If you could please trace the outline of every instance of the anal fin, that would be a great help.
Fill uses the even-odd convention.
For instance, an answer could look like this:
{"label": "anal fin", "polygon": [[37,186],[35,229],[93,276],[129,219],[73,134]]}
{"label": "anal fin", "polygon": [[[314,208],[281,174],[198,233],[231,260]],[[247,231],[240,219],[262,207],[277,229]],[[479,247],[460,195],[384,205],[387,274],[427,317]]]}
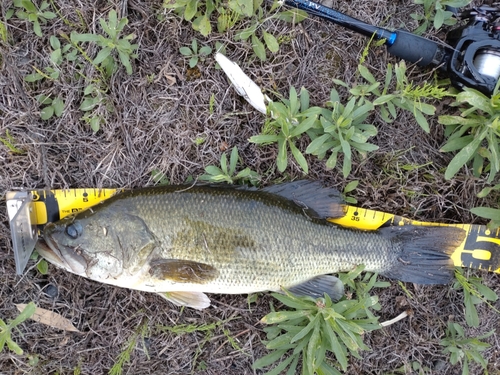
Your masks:
{"label": "anal fin", "polygon": [[319,298],[324,297],[324,293],[328,294],[333,301],[337,301],[341,299],[344,295],[344,286],[341,280],[334,276],[330,275],[321,275],[302,283],[287,289],[291,292],[298,295],[309,296],[315,298]]}
{"label": "anal fin", "polygon": [[161,297],[174,304],[178,306],[185,306],[200,310],[204,309],[210,306],[210,300],[207,295],[201,292],[165,292],[161,293],[158,293]]}

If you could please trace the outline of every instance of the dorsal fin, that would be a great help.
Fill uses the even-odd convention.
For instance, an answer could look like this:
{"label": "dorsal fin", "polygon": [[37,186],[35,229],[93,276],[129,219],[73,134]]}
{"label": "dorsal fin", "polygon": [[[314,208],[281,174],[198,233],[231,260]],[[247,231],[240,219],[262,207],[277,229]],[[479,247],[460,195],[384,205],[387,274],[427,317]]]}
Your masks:
{"label": "dorsal fin", "polygon": [[333,188],[327,188],[323,186],[318,182],[306,180],[297,181],[280,184],[264,188],[262,191],[278,195],[292,201],[300,207],[310,216],[318,219],[337,218],[344,216],[344,205],[341,193],[337,190]]}

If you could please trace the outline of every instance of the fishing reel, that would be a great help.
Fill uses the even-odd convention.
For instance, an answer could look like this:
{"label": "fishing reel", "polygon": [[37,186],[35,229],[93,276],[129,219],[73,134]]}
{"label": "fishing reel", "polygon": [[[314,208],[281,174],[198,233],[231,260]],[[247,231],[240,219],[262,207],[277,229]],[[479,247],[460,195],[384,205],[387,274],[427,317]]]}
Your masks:
{"label": "fishing reel", "polygon": [[468,20],[467,24],[450,32],[447,38],[448,43],[454,48],[447,50],[446,63],[443,67],[448,73],[453,84],[459,88],[468,87],[474,88],[488,95],[492,93],[500,76],[500,9],[487,6],[482,6],[456,14],[459,19]]}
{"label": "fishing reel", "polygon": [[462,12],[454,12],[457,19],[468,20],[467,24],[451,31],[448,36],[446,46],[403,30],[392,31],[365,23],[321,4],[308,0],[285,0],[286,4],[298,8],[366,36],[385,41],[389,53],[420,66],[436,66],[449,75],[453,85],[459,88],[470,87],[478,90],[487,95],[491,95],[500,77],[500,8],[485,6],[478,7]]}

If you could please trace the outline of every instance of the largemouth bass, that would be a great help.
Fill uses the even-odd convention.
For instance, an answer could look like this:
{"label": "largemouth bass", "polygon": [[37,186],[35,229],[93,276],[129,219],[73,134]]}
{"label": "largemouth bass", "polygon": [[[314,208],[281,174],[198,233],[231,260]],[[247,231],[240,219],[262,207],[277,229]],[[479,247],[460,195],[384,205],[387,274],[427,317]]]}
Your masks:
{"label": "largemouth bass", "polygon": [[317,297],[327,293],[338,300],[343,294],[343,285],[338,279],[327,274],[350,270],[361,264],[371,271],[399,280],[425,284],[448,283],[455,269],[449,256],[465,237],[463,229],[451,227],[387,227],[374,232],[349,229],[330,224],[326,218],[344,216],[341,194],[311,181],[297,181],[259,190],[222,186],[167,186],[147,188],[123,192],[93,207],[46,226],[38,246],[38,252],[50,262],[71,272],[100,282],[144,291],[157,292],[178,305],[185,305],[200,309],[210,306],[210,301],[204,293],[225,293],[236,294],[278,290],[285,288],[297,293]]}

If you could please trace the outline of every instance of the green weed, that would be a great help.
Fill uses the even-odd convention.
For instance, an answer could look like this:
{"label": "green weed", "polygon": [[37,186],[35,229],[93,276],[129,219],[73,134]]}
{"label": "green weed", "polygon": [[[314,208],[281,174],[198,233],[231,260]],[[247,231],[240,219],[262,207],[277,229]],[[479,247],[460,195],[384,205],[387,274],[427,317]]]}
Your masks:
{"label": "green weed", "polygon": [[445,172],[445,179],[451,179],[465,165],[472,161],[473,174],[478,177],[483,173],[489,173],[488,182],[492,182],[500,168],[500,92],[497,85],[492,96],[488,97],[475,89],[467,88],[456,95],[454,106],[459,106],[460,115],[447,115],[439,116],[439,122],[446,126],[445,135],[449,137],[446,144],[439,150],[442,152],[459,151],[450,162]]}
{"label": "green weed", "polygon": [[13,341],[11,337],[12,330],[29,318],[35,313],[36,307],[34,303],[30,302],[16,318],[7,324],[0,318],[0,352],[2,352],[6,343],[9,349],[18,355],[22,355],[23,351],[16,342]]}
{"label": "green weed", "polygon": [[63,21],[65,25],[66,25],[72,29],[78,28],[81,27],[86,27],[86,24],[83,17],[81,10],[77,8],[73,8],[73,10],[78,17],[80,22],[79,24],[76,24],[72,22],[67,18],[65,17],[58,7],[58,4],[55,3],[55,0],[49,0],[52,7],[55,11],[57,15],[57,18]]}
{"label": "green weed", "polygon": [[[378,274],[369,272],[365,272],[365,265],[358,265],[356,268],[347,273],[339,273],[339,278],[350,290],[356,294],[356,298],[359,300],[365,299],[371,297],[370,292],[373,288],[384,288],[389,287],[391,283],[377,280]],[[370,306],[365,306],[365,312],[368,317],[373,317],[371,310],[379,311],[381,309],[381,305],[377,302]],[[364,272],[364,275],[360,275]]]}
{"label": "green weed", "polygon": [[30,259],[36,261],[38,260],[37,264],[37,268],[39,272],[43,275],[47,275],[48,273],[48,263],[45,259],[40,257],[40,256],[36,250],[34,250],[30,257]]}
{"label": "green weed", "polygon": [[29,354],[28,356],[27,354],[28,363],[30,366],[34,368],[35,367],[39,364],[40,360],[40,357],[36,354]]}
{"label": "green weed", "polygon": [[408,363],[396,369],[389,373],[383,374],[386,375],[390,375],[403,374],[401,375],[414,374],[423,375],[430,374],[432,370],[428,367],[423,365],[417,361],[412,361],[414,362]]}
{"label": "green weed", "polygon": [[136,347],[139,340],[142,340],[143,349],[147,356],[147,351],[146,347],[144,343],[144,339],[147,335],[148,331],[148,321],[149,320],[145,319],[135,332],[133,332],[123,350],[119,355],[117,359],[112,367],[108,373],[110,375],[121,375],[123,371],[123,367],[126,363],[130,362],[130,357],[132,353]]}
{"label": "green weed", "polygon": [[[61,31],[60,35],[64,40],[68,42],[63,49],[62,52],[67,52],[63,56],[66,60],[71,62],[80,60],[79,59],[80,56],[87,62],[93,65],[103,78],[105,78],[105,71],[100,67],[93,64],[93,60],[78,43],[72,40],[70,36]],[[56,49],[60,49],[60,43],[54,44],[54,52],[50,55],[55,54],[57,57]],[[78,70],[83,70],[83,64],[79,62],[78,66]]]}
{"label": "green weed", "polygon": [[236,340],[231,334],[230,330],[225,328],[223,328],[223,333],[227,340],[235,351],[243,352],[243,350],[240,346]]}
{"label": "green weed", "polygon": [[458,290],[463,290],[465,310],[465,316],[467,324],[471,327],[478,327],[480,322],[476,307],[479,303],[484,302],[488,304],[491,309],[500,314],[500,312],[491,305],[488,301],[495,302],[498,298],[495,292],[483,284],[482,283],[482,279],[477,277],[466,277],[462,268],[456,268],[455,275],[456,280],[453,285],[453,289]]}
{"label": "green weed", "polygon": [[343,299],[336,303],[332,302],[328,295],[316,300],[310,297],[297,297],[285,291],[285,295],[274,293],[272,295],[291,310],[285,311],[274,311],[262,318],[263,323],[270,325],[264,329],[267,334],[266,347],[272,352],[253,363],[255,369],[260,369],[279,362],[267,375],[280,374],[288,368],[287,374],[294,374],[302,357],[302,374],[341,374],[326,358],[326,352],[332,352],[341,370],[346,372],[348,365],[348,355],[360,358],[359,351],[370,349],[363,343],[362,336],[364,332],[375,330],[381,327],[370,309],[380,308],[377,296],[370,296],[369,291],[377,284],[375,275],[365,276],[361,285],[354,280],[364,268],[359,266],[355,271],[341,276],[347,285],[356,288],[357,299]]}
{"label": "green weed", "polygon": [[481,190],[481,192],[476,195],[480,198],[484,198],[485,197],[493,191],[497,190],[500,191],[500,184],[498,184],[491,187],[487,187]]}
{"label": "green weed", "polygon": [[253,294],[248,294],[247,299],[248,310],[251,312],[252,311],[251,306],[253,304],[257,302],[259,297],[258,293],[251,293]]}
{"label": "green weed", "polygon": [[463,329],[458,323],[449,322],[446,332],[446,337],[440,341],[440,345],[445,348],[441,351],[445,354],[449,354],[449,360],[452,365],[454,365],[460,362],[462,365],[462,375],[469,375],[469,363],[473,361],[481,365],[482,369],[486,369],[487,363],[481,352],[490,347],[489,343],[482,342],[481,340],[492,335],[495,331],[493,330],[483,335],[473,338],[467,338]]}
{"label": "green weed", "polygon": [[[349,89],[350,94],[354,97],[359,98],[360,104],[367,102],[369,97],[376,96],[372,104],[377,107],[383,120],[389,123],[393,122],[397,116],[397,108],[405,110],[411,113],[423,130],[429,133],[429,125],[424,115],[435,115],[435,107],[425,102],[429,100],[440,100],[450,95],[446,89],[435,84],[431,84],[427,82],[420,86],[416,85],[409,81],[406,72],[406,63],[403,61],[393,66],[389,63],[387,67],[385,82],[381,92],[379,88],[381,85],[374,77],[370,71],[362,64],[358,65],[358,71],[362,78],[368,82],[367,84],[359,84],[351,88],[344,82],[340,80],[334,79],[334,82]],[[391,88],[395,82],[395,89]]]}
{"label": "green weed", "polygon": [[[251,18],[251,25],[235,34],[235,39],[238,40],[246,41],[250,39],[253,51],[258,58],[262,61],[266,61],[266,47],[271,53],[276,53],[279,49],[279,44],[277,39],[271,34],[263,29],[262,26],[267,20],[274,17],[268,18],[264,17],[264,11],[262,7],[263,0],[254,0],[254,5],[253,10],[252,8],[241,6],[246,2],[243,0],[236,1],[241,4],[239,7],[244,16]],[[279,5],[275,2],[271,10],[272,11]],[[262,28],[260,37],[257,31]]]}
{"label": "green weed", "polygon": [[235,40],[245,41],[250,40],[254,52],[262,61],[266,61],[266,49],[275,54],[279,49],[279,42],[272,34],[262,29],[263,25],[270,19],[277,18],[289,22],[299,22],[306,18],[307,14],[303,11],[295,9],[290,9],[283,11],[277,11],[281,5],[279,1],[275,0],[272,5],[269,11],[272,15],[267,17],[263,6],[264,0],[231,0],[227,1],[215,0],[209,0],[205,1],[197,0],[164,0],[164,7],[168,9],[172,9],[186,20],[191,22],[193,29],[199,32],[205,37],[212,33],[213,27],[210,20],[214,19],[213,15],[217,15],[217,24],[216,28],[219,33],[224,33],[228,30],[234,28],[237,24],[250,23],[250,25],[235,33]]}
{"label": "green weed", "polygon": [[[55,19],[56,14],[46,9],[51,5],[46,1],[42,1],[39,8],[30,0],[13,0],[14,7],[21,8],[14,12],[18,18],[26,20],[32,23],[34,32],[37,36],[42,37],[41,24],[45,24],[47,20]],[[12,11],[7,15],[7,19],[12,15]]]}
{"label": "green weed", "polygon": [[233,28],[241,18],[240,12],[234,9],[229,6],[228,7],[220,6],[218,9],[219,15],[217,19],[217,30],[219,33],[223,33]]}
{"label": "green weed", "polygon": [[223,153],[220,160],[220,168],[216,166],[209,166],[205,167],[206,174],[200,175],[199,180],[203,181],[214,182],[212,183],[224,182],[232,184],[238,181],[245,182],[250,182],[252,185],[256,185],[260,180],[260,176],[254,171],[250,170],[248,167],[239,172],[235,176],[238,159],[238,150],[236,146],[232,150],[229,161],[229,165],[228,166],[226,152]]}
{"label": "green weed", "polygon": [[258,144],[263,144],[278,143],[277,167],[280,172],[284,171],[288,164],[288,148],[302,170],[307,174],[308,172],[308,165],[306,159],[296,145],[297,140],[305,133],[318,124],[318,118],[322,108],[316,107],[309,108],[309,93],[302,87],[299,98],[294,87],[290,88],[289,99],[282,99],[282,102],[270,102],[268,107],[271,114],[271,118],[267,120],[264,126],[263,134],[252,136],[248,141]]}
{"label": "green weed", "polygon": [[56,80],[59,78],[60,72],[57,68],[51,67],[46,67],[42,69],[44,70],[39,69],[34,66],[33,67],[36,73],[29,74],[24,77],[25,82],[34,82],[39,81],[45,79],[52,80]]}
{"label": "green weed", "polygon": [[50,59],[52,66],[45,67],[41,69],[34,67],[35,72],[31,74],[26,75],[23,79],[27,82],[34,82],[46,79],[53,81],[59,79],[61,71],[60,70],[60,66],[64,59],[71,61],[75,61],[77,57],[77,49],[70,44],[66,44],[63,48],[59,40],[56,36],[51,36],[49,40],[52,50],[50,55]]}
{"label": "green weed", "polygon": [[413,299],[415,298],[413,294],[409,291],[404,282],[398,281],[398,284],[403,291],[407,296],[409,299]]}
{"label": "green weed", "polygon": [[357,204],[357,199],[356,199],[353,197],[348,196],[348,194],[356,189],[359,183],[359,180],[355,180],[350,182],[345,186],[345,187],[342,194],[343,194],[343,198],[346,203],[355,204]]}
{"label": "green weed", "polygon": [[191,47],[181,47],[179,50],[183,56],[190,57],[189,64],[190,68],[194,67],[198,64],[199,60],[204,61],[205,57],[212,53],[212,48],[208,46],[203,46],[198,50],[198,45],[196,39],[193,39],[191,43]]}
{"label": "green weed", "polygon": [[[6,23],[0,21],[0,41],[4,42],[2,43],[7,43],[9,39],[9,35]],[[1,59],[0,61],[1,63]]]}
{"label": "green weed", "polygon": [[364,122],[374,107],[372,103],[364,99],[352,97],[345,106],[341,103],[337,90],[331,89],[330,100],[326,104],[326,108],[314,107],[309,107],[309,93],[302,87],[299,98],[294,87],[290,89],[289,99],[283,99],[279,102],[271,102],[268,106],[271,118],[266,121],[262,134],[250,137],[249,142],[260,144],[278,143],[277,168],[282,173],[288,165],[288,149],[303,171],[308,174],[308,164],[302,152],[297,148],[296,142],[306,133],[311,141],[305,151],[308,154],[316,155],[321,161],[329,152],[329,156],[325,166],[330,169],[336,166],[339,153],[343,153],[343,173],[345,178],[350,174],[352,166],[352,155],[354,150],[365,158],[367,152],[377,150],[378,146],[368,143],[368,139],[378,133],[375,126]]}
{"label": "green weed", "polygon": [[420,35],[427,31],[432,26],[437,30],[441,28],[444,25],[454,25],[457,23],[457,19],[453,15],[451,11],[446,10],[446,6],[461,8],[467,6],[472,0],[414,0],[414,3],[422,5],[424,13],[415,13],[409,14],[412,18],[419,22],[419,26],[413,33]]}
{"label": "green weed", "polygon": [[500,226],[500,209],[495,208],[483,207],[477,207],[469,209],[471,212],[476,215],[490,220],[488,224],[488,228],[493,229],[499,228]]}
{"label": "green weed", "polygon": [[6,138],[4,138],[0,137],[0,142],[1,142],[8,148],[11,153],[20,154],[26,153],[25,152],[25,151],[15,146],[15,140],[10,134],[9,130],[7,128],[6,131]]}
{"label": "green weed", "polygon": [[90,111],[93,109],[104,100],[105,91],[100,87],[102,85],[92,83],[86,86],[83,93],[84,94],[84,98],[81,104],[79,109],[83,111]]}
{"label": "green weed", "polygon": [[161,186],[170,184],[170,182],[167,176],[158,169],[154,169],[151,173],[151,178],[153,179],[154,183],[159,185]]}
{"label": "green weed", "polygon": [[82,373],[82,365],[81,361],[80,361],[77,366],[73,369],[73,375],[81,375]]}
{"label": "green weed", "polygon": [[367,153],[378,149],[376,145],[369,143],[368,139],[376,135],[377,131],[376,127],[365,122],[374,107],[372,103],[353,97],[350,98],[346,105],[341,104],[338,92],[333,88],[330,95],[330,101],[326,103],[326,109],[322,109],[320,118],[321,130],[315,137],[306,149],[306,153],[318,156],[319,159],[323,159],[328,151],[330,155],[326,163],[327,168],[333,168],[336,166],[339,152],[343,153],[343,174],[345,178],[350,174],[352,166],[352,157],[353,151],[356,151],[365,158]]}
{"label": "green weed", "polygon": [[[162,332],[170,332],[177,335],[182,335],[197,332],[205,334],[203,340],[199,340],[192,362],[192,373],[195,373],[196,370],[201,371],[207,368],[206,362],[202,361],[198,362],[198,359],[202,352],[204,346],[212,337],[216,329],[233,319],[231,318],[229,319],[207,324],[205,323],[200,325],[188,324],[181,324],[173,326],[169,326],[157,325],[156,329]],[[226,335],[226,332],[223,333],[227,338],[229,334]],[[227,342],[230,342],[229,338]]]}
{"label": "green weed", "polygon": [[[416,85],[408,80],[406,63],[403,61],[395,65],[387,64],[386,75],[383,84],[377,81],[368,68],[363,63],[369,51],[369,49],[373,41],[371,39],[364,49],[358,65],[357,74],[359,82],[357,82],[352,88],[340,79],[333,79],[333,83],[346,88],[351,96],[349,100],[357,97],[359,106],[370,103],[372,103],[384,121],[391,123],[397,118],[397,108],[410,112],[414,117],[421,128],[429,134],[430,129],[425,115],[434,115],[436,108],[427,101],[441,100],[447,96],[454,96],[447,89],[441,86],[446,82],[432,83],[425,82],[421,85]],[[380,42],[375,42],[375,46],[380,45]],[[363,80],[359,80],[360,76]]]}
{"label": "green weed", "polygon": [[118,20],[116,11],[113,8],[108,15],[108,23],[102,18],[99,19],[101,27],[108,37],[89,33],[80,34],[74,31],[71,34],[71,41],[75,43],[82,42],[95,42],[101,49],[91,63],[97,66],[102,66],[108,78],[116,71],[116,53],[119,60],[126,70],[127,74],[132,74],[132,68],[130,60],[136,57],[135,52],[139,45],[130,43],[131,40],[135,39],[135,34],[130,34],[122,38],[120,36],[125,27],[128,23],[128,18],[123,18]]}
{"label": "green weed", "polygon": [[[85,86],[83,93],[83,98],[78,109],[86,113],[80,119],[88,124],[94,132],[99,131],[100,127],[104,120],[102,108],[109,111],[110,105],[107,95],[108,87],[106,82],[108,77],[110,66],[95,65],[94,60],[78,44],[78,40],[73,40],[76,35],[87,35],[85,34],[76,34],[73,32],[70,37],[63,33],[60,33],[61,37],[68,42],[63,48],[57,39],[50,43],[54,49],[51,55],[51,59],[57,60],[61,57],[69,62],[75,62],[77,71],[86,81],[90,83]],[[97,78],[88,77],[80,73],[83,69],[85,61],[94,66],[99,74]]]}
{"label": "green weed", "polygon": [[174,9],[176,13],[182,16],[187,21],[192,21],[192,25],[193,29],[201,33],[202,35],[207,36],[211,33],[212,29],[210,18],[216,7],[217,1],[211,0],[204,1],[198,0],[164,0],[163,5],[165,9]]}
{"label": "green weed", "polygon": [[93,131],[96,132],[100,130],[100,126],[103,121],[103,117],[96,113],[96,108],[102,104],[106,105],[107,101],[106,90],[103,86],[104,85],[101,80],[96,80],[95,83],[92,83],[86,86],[83,93],[84,97],[79,109],[84,112],[88,112],[80,119],[88,123]]}
{"label": "green weed", "polygon": [[51,47],[53,50],[50,56],[50,60],[56,65],[62,64],[63,60],[72,61],[76,61],[77,57],[78,50],[70,43],[66,44],[67,45],[62,46],[59,40],[56,36],[51,36],[49,40]]}
{"label": "green weed", "polygon": [[[211,116],[214,112],[215,102],[215,93],[212,93],[209,100],[209,113]],[[198,146],[198,142],[196,142],[197,144]]]}
{"label": "green weed", "polygon": [[[103,22],[108,28],[115,27],[119,30],[113,30],[110,35],[114,39],[99,39],[104,37],[92,34],[80,34],[73,32],[70,37],[63,33],[59,35],[69,43],[62,45],[60,40],[55,36],[51,36],[49,40],[52,50],[50,56],[51,66],[45,67],[41,69],[34,67],[35,72],[24,77],[24,80],[28,82],[35,82],[45,79],[53,81],[59,79],[61,72],[61,67],[64,61],[76,63],[78,72],[83,71],[83,61],[78,60],[82,58],[95,66],[101,77],[93,80],[87,77],[84,78],[93,82],[84,87],[83,98],[79,108],[81,111],[86,112],[81,119],[90,125],[91,129],[95,132],[99,130],[104,117],[97,110],[98,106],[107,104],[107,87],[104,80],[114,71],[114,63],[109,55],[106,59],[108,63],[102,62],[100,66],[96,65],[96,59],[91,59],[86,53],[78,44],[79,38],[90,40],[98,39],[104,43],[108,43],[106,48],[100,51],[115,48],[113,44],[115,40],[122,47],[117,47],[120,59],[126,66],[128,59],[122,59],[122,49],[123,45],[131,44],[126,40],[117,38],[124,22],[122,20],[115,26],[112,12],[111,12],[109,25]],[[47,120],[55,116],[60,117],[63,113],[65,104],[62,98],[58,97],[54,99],[40,94],[37,98],[42,107],[40,115],[43,120]],[[87,38],[90,35],[94,36]]]}
{"label": "green weed", "polygon": [[203,144],[204,142],[205,144],[206,138],[204,137],[196,137],[193,141],[193,143],[197,146],[199,146]]}
{"label": "green weed", "polygon": [[61,116],[63,112],[65,103],[60,97],[53,99],[44,95],[38,95],[37,100],[43,108],[40,113],[40,117],[44,120],[49,120],[54,114],[57,118]]}
{"label": "green weed", "polygon": [[[474,214],[490,220],[487,226],[491,229],[498,228],[500,227],[500,209],[496,208],[482,207],[476,207],[469,210]],[[484,188],[478,195],[478,197],[482,198],[488,195],[492,191],[496,190],[500,191],[500,183],[491,187]]]}

